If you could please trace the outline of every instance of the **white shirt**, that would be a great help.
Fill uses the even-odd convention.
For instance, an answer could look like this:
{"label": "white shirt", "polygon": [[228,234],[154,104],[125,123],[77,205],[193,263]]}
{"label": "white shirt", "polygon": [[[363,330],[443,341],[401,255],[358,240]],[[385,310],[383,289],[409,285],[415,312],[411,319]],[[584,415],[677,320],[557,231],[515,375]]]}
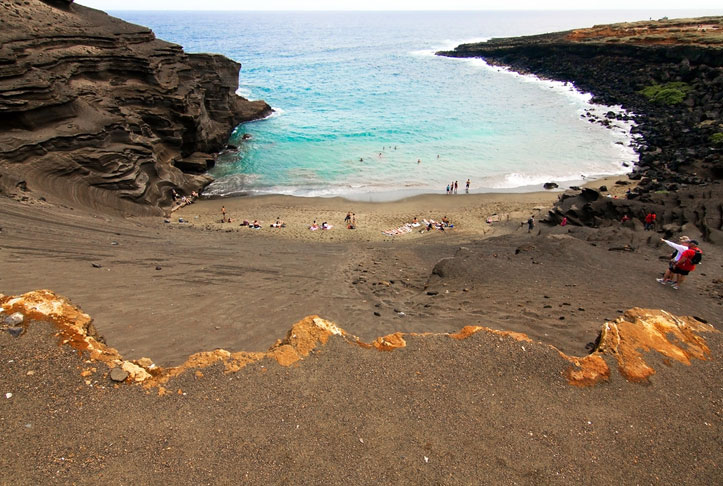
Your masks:
{"label": "white shirt", "polygon": [[678,251],[674,258],[674,261],[679,261],[680,257],[681,257],[683,252],[689,249],[688,246],[684,245],[677,244],[667,240],[663,239],[662,241],[666,243],[668,245]]}

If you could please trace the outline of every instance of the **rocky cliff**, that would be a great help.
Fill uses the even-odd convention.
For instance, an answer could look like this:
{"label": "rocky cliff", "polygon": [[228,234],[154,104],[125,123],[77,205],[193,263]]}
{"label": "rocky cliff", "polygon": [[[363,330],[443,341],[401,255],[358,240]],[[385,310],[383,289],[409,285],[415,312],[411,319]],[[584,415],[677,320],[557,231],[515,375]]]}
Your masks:
{"label": "rocky cliff", "polygon": [[65,1],[13,0],[0,3],[0,192],[31,191],[35,194],[94,208],[112,208],[128,213],[157,213],[171,206],[173,189],[183,195],[202,188],[211,179],[202,173],[213,160],[213,153],[223,148],[231,131],[238,123],[262,117],[271,111],[264,101],[249,101],[236,95],[240,64],[219,55],[185,53],[180,46],[157,39],[151,30],[116,19],[102,12]]}
{"label": "rocky cliff", "polygon": [[[514,70],[572,83],[579,89],[593,94],[595,102],[611,105],[622,105],[634,116],[642,142],[637,147],[639,160],[630,177],[640,182],[628,197],[649,205],[668,206],[669,222],[684,223],[692,218],[705,234],[721,229],[723,213],[720,202],[720,182],[723,170],[723,16],[706,18],[651,21],[597,26],[592,28],[517,38],[495,39],[482,43],[460,45],[452,51],[437,53],[449,57],[481,57],[491,64],[508,66]],[[681,206],[680,199],[696,199],[696,204],[687,203],[689,216],[671,208]],[[593,219],[587,218],[586,224],[598,224]],[[557,221],[565,211],[558,211]],[[610,120],[590,120],[605,123]],[[570,216],[577,219],[579,212]]]}

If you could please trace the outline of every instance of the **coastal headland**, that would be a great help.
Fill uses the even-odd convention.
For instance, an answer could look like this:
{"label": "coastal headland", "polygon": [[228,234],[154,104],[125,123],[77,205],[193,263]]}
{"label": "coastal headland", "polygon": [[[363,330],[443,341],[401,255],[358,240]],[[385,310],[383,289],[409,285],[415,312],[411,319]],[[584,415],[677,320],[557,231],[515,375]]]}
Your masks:
{"label": "coastal headland", "polygon": [[[17,1],[2,3],[0,62],[0,303],[0,484],[198,484],[588,484],[716,484],[720,481],[722,408],[720,323],[723,316],[723,210],[720,189],[721,75],[719,34],[720,19],[681,21],[676,36],[654,44],[667,21],[634,24],[633,36],[610,35],[632,27],[610,26],[460,47],[455,55],[478,55],[518,70],[572,82],[608,103],[623,104],[636,119],[641,136],[640,161],[630,177],[617,176],[562,193],[426,195],[390,203],[360,203],[337,198],[256,197],[203,200],[174,209],[173,190],[186,194],[203,186],[206,176],[183,160],[211,160],[238,121],[264,115],[268,106],[234,96],[239,65],[218,56],[184,54],[180,48],[156,39],[150,31],[66,1]],[[667,267],[671,250],[659,239],[684,235],[700,240],[705,259],[677,291],[654,281]],[[454,225],[440,230],[410,223],[445,217]],[[659,215],[654,230],[644,231],[642,219],[651,210]],[[356,229],[346,229],[345,213],[354,212]],[[330,230],[309,230],[313,221],[332,224]],[[258,230],[242,224],[259,220]]]}
{"label": "coastal headland", "polygon": [[200,190],[212,180],[204,173],[214,162],[214,154],[225,147],[231,132],[239,123],[267,116],[272,110],[264,101],[249,101],[236,95],[240,64],[217,54],[186,54],[180,46],[157,39],[151,30],[68,1],[3,2],[0,45],[0,192],[34,190],[45,198],[95,210],[125,214],[161,214],[173,205],[173,191],[187,195]]}

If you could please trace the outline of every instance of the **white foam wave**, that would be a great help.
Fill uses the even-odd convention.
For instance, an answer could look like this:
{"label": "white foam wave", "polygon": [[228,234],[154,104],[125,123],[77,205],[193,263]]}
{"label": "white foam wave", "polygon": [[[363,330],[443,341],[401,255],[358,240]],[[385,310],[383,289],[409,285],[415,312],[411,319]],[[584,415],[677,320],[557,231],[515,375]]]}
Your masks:
{"label": "white foam wave", "polygon": [[247,87],[239,86],[239,87],[235,92],[235,94],[242,97],[247,99],[251,99],[252,95],[252,91],[251,89]]}
{"label": "white foam wave", "polygon": [[474,38],[461,41],[448,39],[442,40],[435,46],[425,49],[410,51],[409,54],[415,57],[435,57],[436,52],[453,50],[456,47],[461,44],[476,43],[485,42],[490,39],[487,37]]}

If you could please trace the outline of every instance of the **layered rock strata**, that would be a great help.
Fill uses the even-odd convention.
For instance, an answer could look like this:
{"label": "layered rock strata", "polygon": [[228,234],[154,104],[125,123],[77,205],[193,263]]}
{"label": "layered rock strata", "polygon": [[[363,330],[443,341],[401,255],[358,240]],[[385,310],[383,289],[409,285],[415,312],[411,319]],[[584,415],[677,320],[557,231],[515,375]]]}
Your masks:
{"label": "layered rock strata", "polygon": [[16,0],[0,3],[0,191],[9,192],[28,190],[90,207],[116,208],[129,213],[158,212],[171,206],[173,190],[182,195],[200,189],[211,180],[202,174],[213,154],[223,148],[232,129],[241,122],[266,116],[271,108],[262,101],[249,101],[236,95],[240,64],[217,54],[186,54],[180,46],[157,39],[151,30],[116,19],[102,12],[65,1]]}
{"label": "layered rock strata", "polygon": [[[594,102],[610,105],[621,105],[633,115],[642,141],[636,148],[640,158],[629,178],[640,181],[627,197],[648,204],[648,209],[679,208],[686,206],[689,214],[671,209],[669,219],[662,222],[681,225],[691,220],[706,234],[720,230],[723,213],[720,203],[720,182],[723,172],[723,16],[693,19],[654,21],[597,26],[592,28],[525,37],[492,40],[482,43],[460,45],[454,50],[438,54],[453,57],[481,57],[491,64],[507,66],[514,70],[572,83],[580,90],[592,93]],[[559,207],[551,219],[557,223],[567,212]],[[681,199],[696,199],[695,204],[680,204]],[[580,221],[579,212],[571,217]],[[597,121],[609,125],[611,120]]]}

